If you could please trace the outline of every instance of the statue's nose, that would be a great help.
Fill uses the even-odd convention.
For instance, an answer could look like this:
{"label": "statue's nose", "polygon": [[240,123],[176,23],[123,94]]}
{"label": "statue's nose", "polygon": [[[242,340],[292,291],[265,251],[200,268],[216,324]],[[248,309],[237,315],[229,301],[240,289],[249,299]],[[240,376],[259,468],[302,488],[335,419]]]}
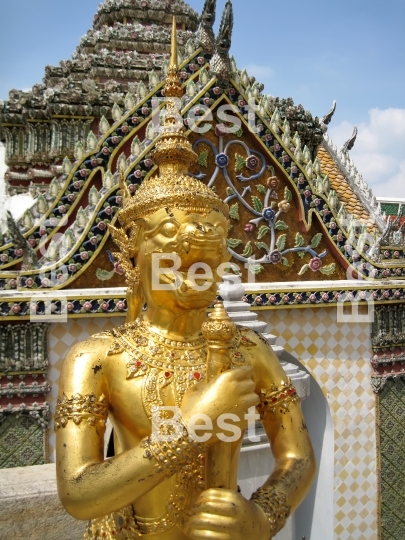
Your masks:
{"label": "statue's nose", "polygon": [[186,228],[186,232],[198,235],[207,235],[211,236],[218,235],[218,232],[216,228],[213,224],[209,223],[204,223],[194,222],[189,224]]}

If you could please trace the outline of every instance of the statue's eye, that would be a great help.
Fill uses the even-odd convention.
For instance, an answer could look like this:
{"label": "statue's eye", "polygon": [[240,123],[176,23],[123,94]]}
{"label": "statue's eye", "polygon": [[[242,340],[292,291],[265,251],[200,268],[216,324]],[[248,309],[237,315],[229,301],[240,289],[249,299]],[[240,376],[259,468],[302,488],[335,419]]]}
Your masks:
{"label": "statue's eye", "polygon": [[177,232],[178,228],[173,223],[167,222],[162,228],[160,232],[165,236],[169,238],[175,236]]}

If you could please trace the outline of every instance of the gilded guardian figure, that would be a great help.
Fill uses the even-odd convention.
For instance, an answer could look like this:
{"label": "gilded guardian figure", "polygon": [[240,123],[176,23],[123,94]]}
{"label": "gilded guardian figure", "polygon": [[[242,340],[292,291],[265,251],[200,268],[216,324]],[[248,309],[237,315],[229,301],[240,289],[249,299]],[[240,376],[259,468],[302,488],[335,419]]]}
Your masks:
{"label": "gilded guardian figure", "polygon": [[[177,66],[177,50],[174,21],[172,60],[166,83],[167,113],[153,156],[160,175],[147,178],[132,197],[122,182],[123,206],[119,213],[120,228],[111,228],[128,281],[129,322],[112,331],[96,335],[74,346],[64,361],[55,419],[57,438],[57,474],[59,495],[67,511],[76,518],[90,521],[85,532],[85,539],[129,539],[147,537],[165,540],[207,539],[216,540],[269,540],[283,527],[287,518],[307,494],[315,472],[314,455],[295,390],[270,347],[252,330],[235,328],[220,303],[208,320],[205,311],[215,299],[219,279],[216,269],[227,260],[226,239],[228,224],[228,206],[203,183],[187,175],[188,168],[197,158],[185,134],[177,105],[182,92]],[[275,468],[263,486],[247,501],[237,490],[238,461],[248,410],[255,407],[259,413],[276,461]],[[104,436],[107,417],[114,427],[115,455],[107,460],[104,455]],[[223,437],[221,419],[233,419],[233,432],[239,430],[239,438]],[[204,263],[213,271],[200,276],[190,271],[196,263]],[[175,260],[182,261],[173,271]]]}

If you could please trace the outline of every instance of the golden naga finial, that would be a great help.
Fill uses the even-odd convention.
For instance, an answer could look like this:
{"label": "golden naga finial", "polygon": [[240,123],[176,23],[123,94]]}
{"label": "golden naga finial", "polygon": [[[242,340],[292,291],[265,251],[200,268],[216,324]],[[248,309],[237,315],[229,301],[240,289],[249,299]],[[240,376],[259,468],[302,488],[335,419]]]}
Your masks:
{"label": "golden naga finial", "polygon": [[178,56],[177,33],[177,27],[176,18],[174,15],[172,26],[171,54],[171,58],[168,73],[166,78],[166,82],[164,90],[165,97],[170,98],[170,97],[181,98],[183,94],[181,85],[181,81],[178,70]]}

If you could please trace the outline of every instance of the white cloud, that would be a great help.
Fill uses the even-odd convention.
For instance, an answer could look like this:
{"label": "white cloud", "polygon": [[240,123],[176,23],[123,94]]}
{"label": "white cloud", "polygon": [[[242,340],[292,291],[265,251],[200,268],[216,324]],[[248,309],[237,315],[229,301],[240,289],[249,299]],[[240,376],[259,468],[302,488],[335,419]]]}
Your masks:
{"label": "white cloud", "polygon": [[249,76],[254,76],[261,83],[263,79],[264,80],[268,79],[274,75],[274,73],[273,69],[269,66],[263,66],[255,64],[249,64],[246,68],[247,72]]}
{"label": "white cloud", "polygon": [[[355,144],[350,154],[357,168],[373,190],[375,196],[405,198],[405,109],[398,109],[390,108],[385,110],[373,109],[369,110],[369,122],[358,125],[359,133]],[[346,120],[338,125],[330,128],[328,133],[339,149],[351,135],[354,126]]]}

